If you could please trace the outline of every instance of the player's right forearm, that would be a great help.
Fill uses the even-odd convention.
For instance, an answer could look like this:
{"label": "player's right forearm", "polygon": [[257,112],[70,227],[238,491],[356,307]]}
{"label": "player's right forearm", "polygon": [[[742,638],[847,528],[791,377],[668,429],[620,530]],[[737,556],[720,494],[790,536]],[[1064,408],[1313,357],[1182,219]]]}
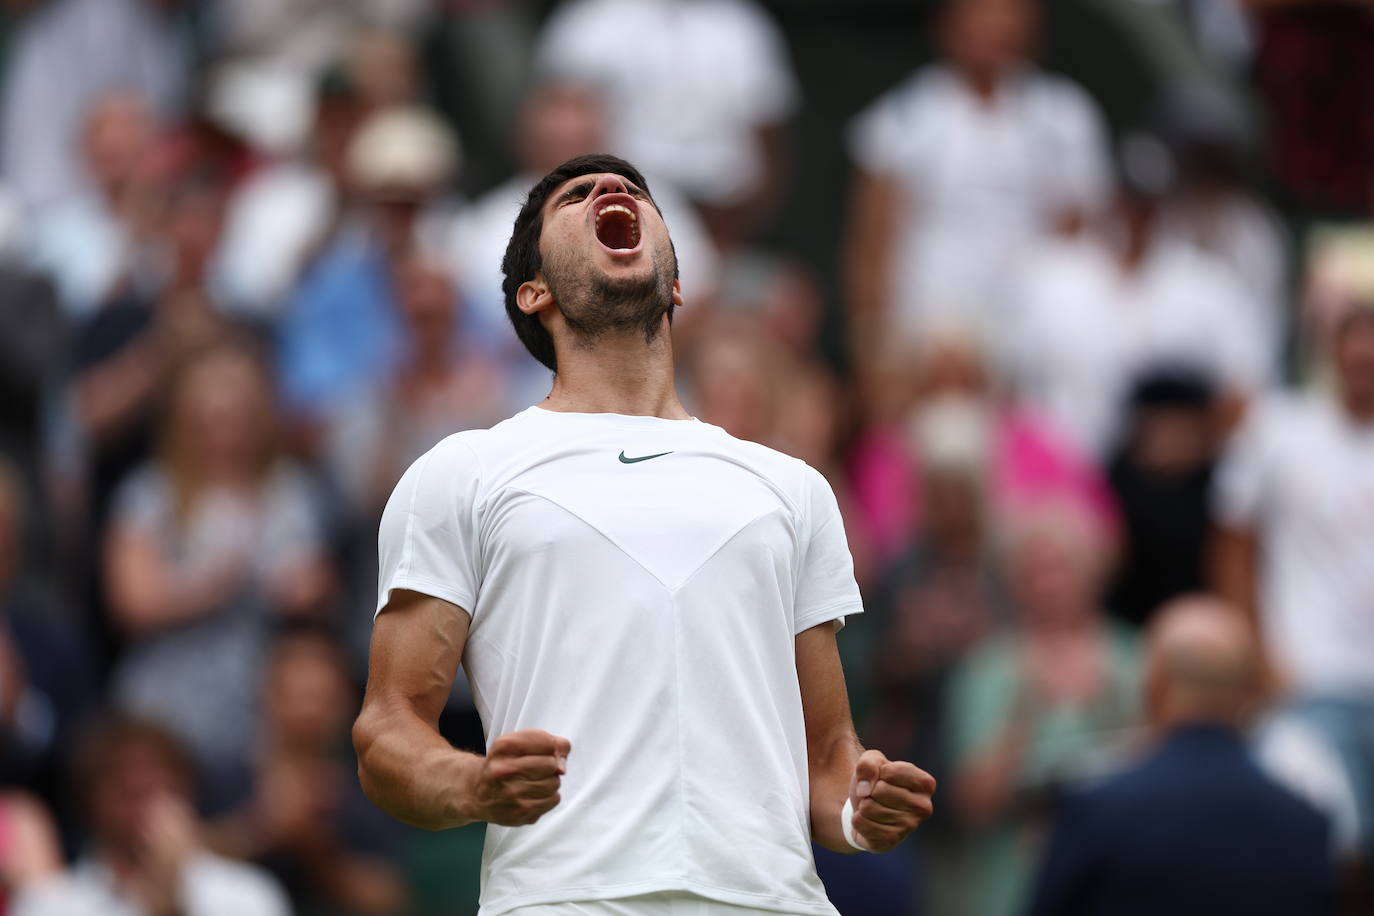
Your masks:
{"label": "player's right forearm", "polygon": [[365,709],[354,726],[354,743],[357,751],[360,781],[366,795],[373,803],[399,820],[422,829],[439,830],[462,826],[479,819],[474,813],[474,798],[470,797],[485,758],[453,748],[431,726],[409,710],[382,711]]}

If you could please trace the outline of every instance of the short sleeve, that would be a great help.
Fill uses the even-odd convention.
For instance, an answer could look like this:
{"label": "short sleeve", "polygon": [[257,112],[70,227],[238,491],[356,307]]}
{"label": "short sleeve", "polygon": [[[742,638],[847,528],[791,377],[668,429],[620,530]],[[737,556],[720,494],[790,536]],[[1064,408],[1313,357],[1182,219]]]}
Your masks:
{"label": "short sleeve", "polygon": [[476,517],[476,495],[480,486],[480,465],[475,451],[458,437],[449,437],[415,462],[400,479],[384,510],[378,537],[379,571],[377,613],[385,607],[393,589],[411,590],[452,602],[471,615],[480,589],[480,567]]}
{"label": "short sleeve", "polygon": [[863,171],[877,175],[888,175],[900,172],[906,132],[910,125],[904,123],[898,98],[890,92],[875,101],[851,121],[846,132],[847,147],[852,161]]}
{"label": "short sleeve", "polygon": [[1270,449],[1267,432],[1273,408],[1269,405],[1255,405],[1227,448],[1214,479],[1212,499],[1214,514],[1222,525],[1237,528],[1251,528],[1258,524],[1264,508],[1264,497],[1269,488],[1267,483]]}
{"label": "short sleeve", "polygon": [[827,481],[818,471],[807,466],[805,481],[805,542],[794,609],[794,634],[828,621],[844,619],[845,615],[863,613],[862,602],[854,575],[852,559],[837,501]]}

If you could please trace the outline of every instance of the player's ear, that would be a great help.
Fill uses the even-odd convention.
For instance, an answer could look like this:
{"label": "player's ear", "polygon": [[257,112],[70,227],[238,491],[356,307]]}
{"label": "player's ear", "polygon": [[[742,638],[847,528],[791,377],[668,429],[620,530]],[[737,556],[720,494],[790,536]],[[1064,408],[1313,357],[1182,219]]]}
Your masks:
{"label": "player's ear", "polygon": [[672,291],[672,305],[679,308],[684,305],[684,301],[680,279],[675,278],[673,282]]}
{"label": "player's ear", "polygon": [[541,274],[536,274],[534,278],[524,283],[517,289],[516,298],[516,305],[524,314],[533,315],[553,305],[553,298],[548,286]]}

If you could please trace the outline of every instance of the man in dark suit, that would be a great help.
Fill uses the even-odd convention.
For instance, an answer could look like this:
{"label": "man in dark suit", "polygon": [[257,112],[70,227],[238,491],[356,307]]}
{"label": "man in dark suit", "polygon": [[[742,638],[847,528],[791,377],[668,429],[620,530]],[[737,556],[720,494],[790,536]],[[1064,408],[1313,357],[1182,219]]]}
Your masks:
{"label": "man in dark suit", "polygon": [[1322,916],[1333,911],[1336,876],[1325,819],[1265,775],[1250,759],[1240,729],[1258,694],[1258,654],[1250,628],[1236,610],[1213,599],[1195,597],[1178,600],[1161,611],[1147,643],[1145,698],[1150,724],[1160,741],[1141,764],[1064,805],[1029,913],[1033,916],[1181,916],[1227,914],[1255,916]]}

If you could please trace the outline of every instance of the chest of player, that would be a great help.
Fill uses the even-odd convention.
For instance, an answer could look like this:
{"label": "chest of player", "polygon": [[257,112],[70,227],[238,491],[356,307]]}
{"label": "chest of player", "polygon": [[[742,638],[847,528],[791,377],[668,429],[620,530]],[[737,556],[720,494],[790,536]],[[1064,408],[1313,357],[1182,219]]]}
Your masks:
{"label": "chest of player", "polygon": [[533,568],[542,569],[551,580],[596,583],[587,577],[619,576],[625,579],[642,572],[668,592],[680,589],[699,577],[732,577],[746,592],[752,583],[765,590],[791,592],[802,559],[795,507],[779,488],[747,467],[710,453],[632,448],[619,450],[597,449],[540,465],[513,477],[488,499],[479,516],[480,557],[484,579],[526,574]]}

